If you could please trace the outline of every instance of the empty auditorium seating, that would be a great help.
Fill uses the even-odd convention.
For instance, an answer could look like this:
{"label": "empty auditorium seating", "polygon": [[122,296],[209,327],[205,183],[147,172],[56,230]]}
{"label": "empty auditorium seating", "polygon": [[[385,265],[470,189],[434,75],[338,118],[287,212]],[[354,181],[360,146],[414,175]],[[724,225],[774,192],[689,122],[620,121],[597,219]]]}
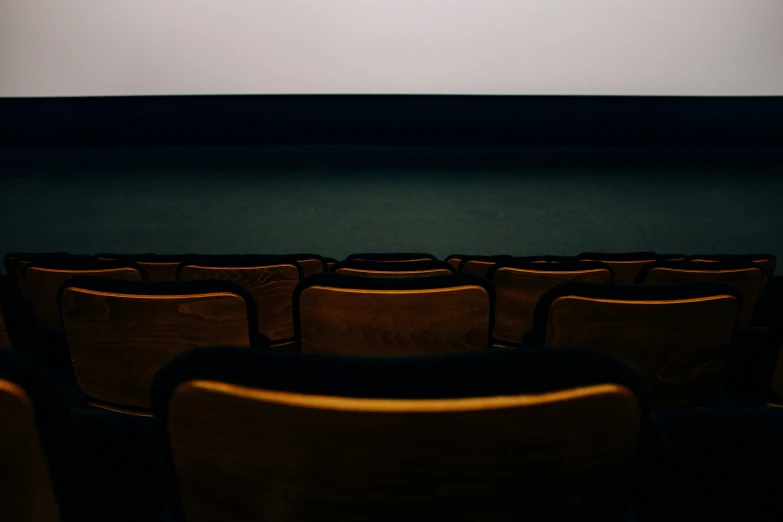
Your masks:
{"label": "empty auditorium seating", "polygon": [[541,346],[554,347],[578,346],[612,354],[628,361],[646,378],[652,389],[656,407],[679,407],[703,404],[715,393],[732,340],[740,310],[740,293],[731,286],[717,283],[665,286],[623,286],[582,283],[567,283],[555,287],[541,297],[535,309],[533,331],[525,340]]}
{"label": "empty auditorium seating", "polygon": [[587,261],[602,262],[612,267],[614,275],[614,283],[618,285],[634,285],[638,274],[643,268],[660,260],[660,256],[653,252],[619,253],[609,253],[583,252],[577,256],[580,261]]}
{"label": "empty auditorium seating", "polygon": [[346,260],[380,261],[391,262],[399,262],[403,263],[424,261],[429,260],[437,260],[435,255],[423,253],[355,253],[348,256]]}
{"label": "empty auditorium seating", "polygon": [[355,355],[402,355],[448,353],[486,350],[491,345],[495,295],[491,284],[485,278],[459,274],[413,278],[376,278],[330,274],[318,274],[301,282],[294,295],[295,326],[297,347],[304,353],[325,353]]}
{"label": "empty auditorium seating", "polygon": [[751,263],[725,262],[697,262],[693,261],[673,262],[662,261],[645,267],[637,276],[637,283],[665,285],[702,282],[717,282],[729,284],[740,292],[741,300],[741,308],[737,323],[738,327],[745,328],[750,325],[762,287],[762,271],[760,267]]}
{"label": "empty auditorium seating", "polygon": [[534,310],[541,295],[557,285],[570,282],[612,283],[612,269],[606,264],[591,262],[553,263],[539,262],[509,261],[499,261],[486,276],[492,281],[496,294],[494,338],[504,344],[519,344],[524,333],[532,330]]}
{"label": "empty auditorium seating", "polygon": [[347,260],[335,264],[331,271],[338,274],[372,277],[424,277],[436,275],[448,275],[456,272],[452,265],[443,261],[431,260],[410,262]]}
{"label": "empty auditorium seating", "polygon": [[70,415],[57,383],[42,369],[10,352],[0,352],[0,416],[3,420],[0,438],[0,520],[11,522],[93,521],[93,514],[72,446]]}
{"label": "empty auditorium seating", "polygon": [[152,253],[128,254],[98,253],[96,257],[106,260],[124,260],[134,262],[144,267],[151,281],[172,281],[176,280],[177,270],[182,260],[190,254],[172,255],[161,255]]}
{"label": "empty auditorium seating", "polygon": [[193,351],[174,360],[155,379],[153,395],[155,417],[169,441],[170,481],[177,486],[176,517],[189,522],[271,520],[429,520],[628,521],[639,455],[651,442],[642,436],[649,422],[649,407],[643,383],[625,364],[582,351],[489,353],[466,357],[373,359],[313,356],[293,357],[218,349]]}
{"label": "empty auditorium seating", "polygon": [[71,262],[82,261],[94,261],[98,259],[90,255],[75,255],[64,253],[47,253],[43,254],[19,254],[9,255],[8,264],[7,270],[9,269],[16,275],[12,278],[8,279],[19,287],[19,296],[23,299],[27,299],[27,295],[24,280],[22,276],[24,269],[31,263],[40,261],[49,262],[62,260]]}
{"label": "empty auditorium seating", "polygon": [[269,256],[247,255],[245,256],[195,256],[184,260],[179,268],[178,277],[182,281],[210,279],[232,281],[246,288],[253,297],[257,306],[259,333],[273,342],[291,342],[294,336],[292,299],[294,290],[299,282],[305,277],[303,269],[295,259],[278,256]]}
{"label": "empty auditorium seating", "polygon": [[93,406],[131,413],[142,412],[149,407],[149,387],[155,372],[176,355],[197,347],[228,345],[248,348],[259,344],[256,304],[249,292],[236,283],[214,280],[177,282],[126,281],[92,277],[77,277],[64,284],[59,296],[62,319],[77,383]]}

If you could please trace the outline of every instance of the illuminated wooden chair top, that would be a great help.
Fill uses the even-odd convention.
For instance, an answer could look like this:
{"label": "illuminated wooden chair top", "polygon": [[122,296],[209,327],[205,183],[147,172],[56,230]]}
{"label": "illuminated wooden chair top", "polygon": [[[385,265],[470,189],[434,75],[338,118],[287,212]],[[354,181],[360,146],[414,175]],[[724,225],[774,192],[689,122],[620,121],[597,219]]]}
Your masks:
{"label": "illuminated wooden chair top", "polygon": [[77,461],[72,450],[70,412],[57,384],[50,375],[30,362],[9,352],[0,352],[0,416],[3,420],[3,426],[0,430],[0,484],[0,520],[18,522],[65,522],[92,521],[92,511],[84,484],[80,478]]}
{"label": "illuminated wooden chair top", "polygon": [[617,253],[609,253],[583,252],[576,257],[581,261],[591,261],[604,263],[612,267],[614,275],[614,283],[618,285],[634,285],[638,274],[643,268],[656,262],[661,259],[659,255],[653,252]]}
{"label": "illuminated wooden chair top", "polygon": [[273,342],[292,342],[294,337],[292,300],[295,288],[305,276],[302,266],[293,258],[278,256],[246,255],[242,256],[194,256],[183,260],[178,271],[178,279],[182,281],[209,279],[231,281],[240,285],[249,291],[255,301],[258,314],[259,333]]}
{"label": "illuminated wooden chair top", "polygon": [[128,261],[74,261],[64,258],[55,260],[46,260],[40,259],[26,266],[22,273],[26,295],[30,303],[35,319],[36,327],[41,330],[56,331],[62,331],[57,297],[61,286],[69,279],[82,275],[118,279],[141,280],[147,279],[146,271],[141,265]]}
{"label": "illuminated wooden chair top", "polygon": [[612,269],[607,264],[590,262],[552,263],[543,262],[501,261],[488,272],[487,278],[492,281],[496,294],[494,337],[499,342],[512,345],[521,343],[523,334],[533,329],[533,318],[536,305],[540,297],[553,287],[569,282],[612,283]]}
{"label": "illuminated wooden chair top", "polygon": [[435,255],[424,253],[355,253],[348,256],[345,260],[374,261],[392,262],[405,263],[418,262],[430,260],[437,260]]}
{"label": "illuminated wooden chair top", "polygon": [[687,260],[693,262],[707,262],[750,263],[759,266],[762,272],[762,294],[768,283],[774,276],[776,269],[776,256],[771,254],[716,254],[706,255],[701,254],[688,256]]}
{"label": "illuminated wooden chair top", "polygon": [[175,281],[178,267],[183,260],[192,254],[161,255],[152,253],[128,254],[98,253],[96,257],[107,260],[123,260],[135,262],[144,267],[148,274],[150,280],[155,281]]}
{"label": "illuminated wooden chair top", "polygon": [[459,266],[457,270],[459,273],[475,275],[486,277],[487,274],[499,261],[510,260],[514,257],[510,255],[491,255],[487,256],[481,255],[475,255],[473,256],[465,256],[461,258]]}
{"label": "illuminated wooden chair top", "polygon": [[442,261],[435,260],[419,261],[407,263],[382,261],[346,260],[334,265],[332,272],[347,275],[371,277],[425,277],[439,275],[449,275],[456,272],[452,265]]}
{"label": "illuminated wooden chair top", "polygon": [[189,352],[171,363],[156,376],[153,390],[154,416],[169,440],[166,449],[171,465],[171,479],[180,495],[175,517],[189,522],[267,520],[309,521],[358,520],[438,520],[627,521],[634,461],[649,414],[645,386],[630,366],[598,354],[581,351],[509,351],[461,356],[383,359],[315,356],[296,357],[218,349]]}
{"label": "illuminated wooden chair top", "polygon": [[644,376],[652,389],[654,402],[659,408],[701,405],[715,392],[734,333],[741,306],[740,292],[728,285],[717,283],[702,283],[666,286],[623,286],[582,283],[567,283],[555,287],[541,297],[535,309],[533,330],[526,340],[538,345],[552,347],[578,346],[612,354],[630,362]]}
{"label": "illuminated wooden chair top", "polygon": [[637,284],[646,284],[667,285],[703,282],[716,282],[728,284],[737,289],[742,297],[741,308],[737,322],[738,328],[746,328],[750,325],[762,287],[762,269],[757,265],[751,263],[705,262],[659,262],[644,268],[637,277]]}
{"label": "illuminated wooden chair top", "polygon": [[450,353],[487,350],[491,344],[495,295],[491,284],[484,278],[459,274],[410,278],[378,278],[333,274],[314,275],[299,285],[294,296],[294,319],[297,348],[304,353],[321,353],[355,355],[404,355]]}
{"label": "illuminated wooden chair top", "polygon": [[166,363],[180,353],[197,347],[226,346],[249,347],[259,345],[256,305],[251,294],[236,283],[215,280],[175,282],[128,281],[79,276],[64,284],[59,295],[60,310],[77,384],[85,395],[92,399],[91,406],[129,413],[143,413],[150,407],[149,391],[153,376]]}

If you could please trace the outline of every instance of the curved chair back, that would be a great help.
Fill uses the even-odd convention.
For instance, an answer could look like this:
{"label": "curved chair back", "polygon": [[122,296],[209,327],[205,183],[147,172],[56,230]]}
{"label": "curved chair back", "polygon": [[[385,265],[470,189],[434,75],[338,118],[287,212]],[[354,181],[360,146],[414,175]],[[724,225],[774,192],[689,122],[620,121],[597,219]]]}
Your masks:
{"label": "curved chair back", "polygon": [[507,351],[468,357],[381,359],[301,356],[287,358],[225,350],[204,350],[183,355],[160,372],[154,386],[155,417],[169,442],[166,447],[180,495],[178,514],[187,522],[266,520],[315,521],[340,520],[447,520],[458,522],[486,519],[514,520],[627,521],[634,460],[648,414],[643,389],[632,369],[616,361],[588,357],[598,354]]}
{"label": "curved chair back", "polygon": [[176,281],[177,270],[181,262],[187,257],[194,254],[162,255],[152,253],[132,254],[122,254],[100,253],[95,256],[103,260],[122,260],[134,262],[144,267],[147,272],[149,280],[156,281]]}
{"label": "curved chair back", "polygon": [[337,259],[329,257],[324,257],[323,260],[326,265],[325,273],[326,272],[332,272],[333,267],[338,261]]}
{"label": "curved chair back", "polygon": [[293,340],[294,335],[293,322],[293,292],[300,281],[305,278],[302,266],[294,259],[278,256],[194,256],[183,261],[178,272],[178,279],[184,281],[209,279],[229,281],[242,285],[253,297],[257,307],[259,333],[273,342],[284,342]]}
{"label": "curved chair back", "polygon": [[18,283],[21,271],[28,262],[21,266],[19,264],[20,261],[38,258],[57,257],[69,257],[71,254],[67,252],[47,252],[41,253],[19,252],[12,252],[4,255],[3,261],[5,270],[10,283]]}
{"label": "curved chair back", "polygon": [[302,267],[304,277],[308,277],[314,274],[323,273],[327,271],[327,263],[321,255],[305,253],[303,254],[286,254],[277,256],[283,258],[290,258],[296,260],[298,264]]}
{"label": "curved chair back", "polygon": [[118,279],[139,280],[148,279],[145,269],[139,265],[128,261],[73,261],[66,259],[45,261],[41,259],[28,265],[23,269],[22,276],[26,293],[35,317],[35,321],[37,329],[52,331],[62,331],[57,296],[62,284],[72,278],[82,275]]}
{"label": "curved chair back", "polygon": [[651,387],[655,404],[659,407],[693,406],[703,403],[715,392],[734,333],[741,306],[740,293],[729,285],[714,283],[667,286],[614,286],[583,283],[567,283],[554,288],[541,297],[535,311],[532,341],[537,344],[553,347],[575,346],[593,349],[620,357],[634,365],[647,380]]}
{"label": "curved chair back", "polygon": [[339,274],[320,274],[304,280],[296,290],[294,298],[294,315],[297,346],[302,352],[380,356],[449,353],[487,350],[491,343],[495,296],[491,284],[483,278],[456,274],[440,276],[412,278],[378,278],[347,276]]}
{"label": "curved chair back", "polygon": [[762,272],[762,294],[766,288],[768,282],[774,277],[776,269],[776,256],[771,254],[713,254],[711,255],[694,255],[688,256],[687,260],[693,262],[713,262],[736,263],[751,263],[758,266]]}
{"label": "curved chair back", "polygon": [[332,272],[347,275],[371,277],[425,277],[439,275],[449,275],[455,273],[454,267],[446,262],[434,260],[411,262],[365,261],[359,260],[347,260],[334,265]]}
{"label": "curved chair back", "polygon": [[68,406],[61,394],[58,385],[50,375],[30,362],[8,352],[0,352],[0,415],[4,421],[0,432],[0,484],[0,520],[18,522],[64,522],[93,521],[94,517],[72,448],[71,421]]}
{"label": "curved chair back", "polygon": [[77,382],[83,392],[94,401],[93,406],[130,412],[150,408],[149,390],[154,374],[176,355],[193,348],[225,345],[249,347],[257,342],[257,313],[253,297],[240,285],[226,281],[159,282],[114,280],[90,277],[80,277],[67,281],[60,291],[59,300],[63,323]]}
{"label": "curved chair back", "polygon": [[685,262],[660,262],[644,268],[637,277],[637,283],[642,284],[668,285],[689,283],[708,282],[716,282],[728,284],[737,289],[741,296],[741,308],[737,323],[738,328],[749,328],[758,299],[761,294],[763,277],[761,267],[750,263],[702,262]]}
{"label": "curved chair back", "polygon": [[533,329],[533,318],[536,305],[540,297],[553,287],[569,282],[612,283],[612,268],[602,263],[581,262],[561,263],[501,261],[486,276],[492,281],[496,294],[494,338],[502,343],[517,344],[521,342],[523,334]]}
{"label": "curved chair back", "polygon": [[618,285],[634,285],[639,272],[645,267],[659,261],[660,257],[655,252],[615,253],[583,252],[576,257],[581,261],[601,262],[611,266],[614,274],[614,283]]}

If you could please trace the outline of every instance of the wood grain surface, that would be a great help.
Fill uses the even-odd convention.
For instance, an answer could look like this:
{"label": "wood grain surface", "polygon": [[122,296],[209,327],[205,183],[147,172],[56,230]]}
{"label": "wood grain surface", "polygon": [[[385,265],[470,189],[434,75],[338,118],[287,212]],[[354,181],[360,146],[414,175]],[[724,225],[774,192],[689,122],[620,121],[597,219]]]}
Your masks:
{"label": "wood grain surface", "polygon": [[592,299],[568,295],[555,300],[550,307],[546,335],[546,345],[553,347],[584,347],[615,355],[631,363],[646,379],[651,386],[656,407],[670,407],[693,406],[703,403],[714,390],[722,371],[725,357],[733,336],[739,311],[738,300],[730,295],[677,301],[620,301]]}
{"label": "wood grain surface", "polygon": [[297,267],[289,264],[249,267],[225,267],[183,266],[180,275],[180,280],[216,279],[234,282],[246,288],[253,297],[258,309],[258,317],[259,333],[275,342],[293,339],[294,335],[293,316],[293,293],[299,281],[299,273]]}
{"label": "wood grain surface", "polygon": [[87,395],[99,401],[134,408],[150,408],[149,394],[151,381],[157,371],[175,356],[191,348],[217,346],[250,346],[246,303],[241,297],[230,293],[223,293],[177,296],[145,296],[114,294],[68,287],[61,295],[63,323],[78,384]]}
{"label": "wood grain surface", "polygon": [[324,273],[324,266],[322,260],[313,258],[315,259],[301,259],[296,261],[302,268],[305,277],[318,273]]}
{"label": "wood grain surface", "polygon": [[122,268],[79,270],[53,269],[36,267],[34,266],[22,272],[28,299],[33,310],[37,328],[46,330],[61,331],[62,327],[57,296],[62,285],[68,280],[81,275],[95,276],[115,279],[136,280],[141,280],[141,275],[139,271],[133,268]]}
{"label": "wood grain surface", "polygon": [[612,279],[612,273],[606,269],[595,269],[579,271],[551,271],[506,267],[502,267],[496,271],[493,277],[493,283],[496,293],[496,302],[494,336],[499,341],[519,344],[523,334],[533,329],[533,321],[534,311],[540,297],[549,290],[560,284],[571,282],[609,283]]}
{"label": "wood grain surface", "polygon": [[311,396],[252,389],[204,380],[181,384],[170,399],[169,420],[170,439],[185,516],[188,522],[268,520],[293,522],[426,521],[609,521],[625,520],[631,471],[639,426],[639,411],[635,396],[627,389],[608,384],[538,395],[438,400],[383,400]]}
{"label": "wood grain surface", "polygon": [[0,379],[0,415],[3,420],[0,432],[0,485],[0,520],[11,522],[59,522],[61,518],[52,488],[50,473],[40,440],[36,422],[34,405],[25,391],[13,382]]}
{"label": "wood grain surface", "polygon": [[386,291],[352,290],[313,286],[304,290],[300,299],[300,345],[303,352],[360,355],[397,355],[434,354],[486,350],[489,344],[490,316],[490,297],[483,288],[476,286],[414,291]]}
{"label": "wood grain surface", "polygon": [[737,322],[738,328],[745,328],[750,325],[762,287],[762,271],[757,268],[746,268],[722,270],[688,270],[666,267],[657,267],[650,270],[645,277],[645,283],[662,285],[695,283],[700,282],[719,282],[727,284],[737,289],[741,296],[741,307]]}

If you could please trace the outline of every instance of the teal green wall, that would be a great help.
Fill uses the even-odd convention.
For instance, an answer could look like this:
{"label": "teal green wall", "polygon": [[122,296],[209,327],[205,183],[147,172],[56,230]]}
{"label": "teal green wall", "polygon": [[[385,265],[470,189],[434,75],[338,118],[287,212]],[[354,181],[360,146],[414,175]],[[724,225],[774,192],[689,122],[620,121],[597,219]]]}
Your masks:
{"label": "teal green wall", "polygon": [[783,155],[778,151],[667,151],[572,149],[369,149],[279,148],[271,149],[140,149],[45,151],[0,151],[0,249],[5,251],[138,252],[264,253],[313,252],[340,258],[354,251],[426,251],[443,257],[451,253],[574,254],[584,250],[615,251],[652,250],[663,252],[768,252],[783,256]]}

